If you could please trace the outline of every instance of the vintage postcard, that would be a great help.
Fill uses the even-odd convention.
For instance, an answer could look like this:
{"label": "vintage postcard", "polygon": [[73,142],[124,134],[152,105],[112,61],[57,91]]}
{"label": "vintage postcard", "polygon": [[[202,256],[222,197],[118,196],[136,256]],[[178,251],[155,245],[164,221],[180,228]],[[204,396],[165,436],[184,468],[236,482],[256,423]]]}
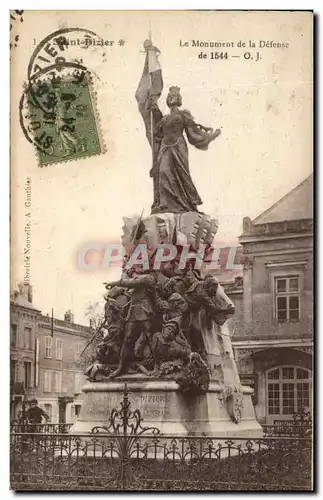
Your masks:
{"label": "vintage postcard", "polygon": [[17,491],[313,491],[314,483],[312,438],[313,386],[313,11],[24,11],[10,11],[11,141],[10,453],[10,486]]}

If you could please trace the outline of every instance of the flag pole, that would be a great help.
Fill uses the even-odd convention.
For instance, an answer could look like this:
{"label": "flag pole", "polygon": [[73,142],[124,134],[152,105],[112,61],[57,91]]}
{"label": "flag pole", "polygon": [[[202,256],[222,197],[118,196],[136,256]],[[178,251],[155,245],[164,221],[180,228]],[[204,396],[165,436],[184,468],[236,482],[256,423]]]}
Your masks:
{"label": "flag pole", "polygon": [[[152,168],[154,168],[154,132],[153,115],[153,111],[151,108],[150,113],[150,135],[151,139],[152,157]],[[149,50],[151,50],[152,49],[148,49],[148,55],[147,53],[148,59],[148,67],[150,82],[150,90],[152,87],[152,75],[150,71],[149,70]],[[149,40],[152,46],[151,28],[151,24],[149,22]]]}
{"label": "flag pole", "polygon": [[[152,168],[154,168],[154,131],[153,116],[153,112],[154,111],[150,110],[150,131],[151,139],[152,157]],[[150,73],[150,83],[152,86],[152,77]]]}

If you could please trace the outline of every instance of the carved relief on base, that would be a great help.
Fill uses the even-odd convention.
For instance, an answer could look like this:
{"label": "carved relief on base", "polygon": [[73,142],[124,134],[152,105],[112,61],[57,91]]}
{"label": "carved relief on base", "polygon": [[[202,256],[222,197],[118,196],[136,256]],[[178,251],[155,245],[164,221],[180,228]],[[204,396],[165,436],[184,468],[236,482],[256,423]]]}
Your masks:
{"label": "carved relief on base", "polygon": [[243,413],[243,394],[241,388],[238,386],[231,385],[231,386],[224,387],[222,391],[219,395],[219,399],[222,405],[226,405],[226,407],[232,421],[238,424],[241,421]]}

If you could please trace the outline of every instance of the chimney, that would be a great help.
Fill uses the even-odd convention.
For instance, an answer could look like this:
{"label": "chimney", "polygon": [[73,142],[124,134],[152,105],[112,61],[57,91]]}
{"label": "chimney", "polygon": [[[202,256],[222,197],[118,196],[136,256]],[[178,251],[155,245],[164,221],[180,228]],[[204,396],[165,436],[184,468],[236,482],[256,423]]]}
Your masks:
{"label": "chimney", "polygon": [[28,283],[24,282],[18,284],[19,290],[19,295],[21,295],[26,300],[30,303],[32,303],[32,286]]}
{"label": "chimney", "polygon": [[29,301],[32,305],[32,300],[33,296],[32,291],[32,287],[29,283],[28,286],[28,303]]}
{"label": "chimney", "polygon": [[64,321],[71,323],[74,323],[74,314],[72,313],[70,309],[69,310],[65,312],[64,317]]}

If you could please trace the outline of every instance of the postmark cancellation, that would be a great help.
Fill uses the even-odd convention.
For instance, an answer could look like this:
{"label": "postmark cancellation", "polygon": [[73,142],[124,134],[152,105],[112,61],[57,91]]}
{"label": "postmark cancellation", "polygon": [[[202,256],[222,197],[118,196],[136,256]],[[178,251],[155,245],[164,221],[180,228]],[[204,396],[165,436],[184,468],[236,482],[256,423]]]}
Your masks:
{"label": "postmark cancellation", "polygon": [[78,159],[100,154],[104,151],[104,145],[101,139],[99,121],[96,105],[96,98],[91,77],[88,73],[81,73],[81,76],[73,74],[58,76],[30,84],[25,91],[25,103],[23,117],[23,124],[31,141],[36,147],[40,167],[55,163]]}

